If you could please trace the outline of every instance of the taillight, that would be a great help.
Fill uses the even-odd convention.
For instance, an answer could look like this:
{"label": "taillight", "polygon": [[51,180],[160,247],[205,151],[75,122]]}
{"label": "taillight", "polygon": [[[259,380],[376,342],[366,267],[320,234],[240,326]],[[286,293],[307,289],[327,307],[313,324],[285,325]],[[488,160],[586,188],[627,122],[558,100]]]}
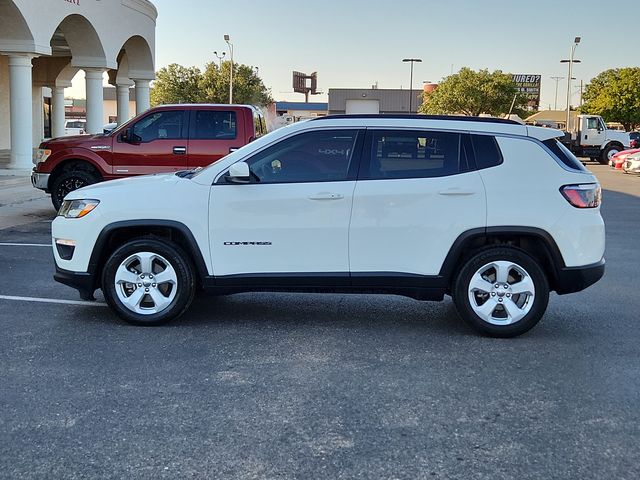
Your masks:
{"label": "taillight", "polygon": [[567,201],[573,206],[577,208],[595,208],[601,205],[601,188],[599,184],[596,183],[592,184],[588,184],[568,185],[561,187],[560,191]]}
{"label": "taillight", "polygon": [[630,141],[630,148],[638,148],[638,140],[633,139],[631,140]]}

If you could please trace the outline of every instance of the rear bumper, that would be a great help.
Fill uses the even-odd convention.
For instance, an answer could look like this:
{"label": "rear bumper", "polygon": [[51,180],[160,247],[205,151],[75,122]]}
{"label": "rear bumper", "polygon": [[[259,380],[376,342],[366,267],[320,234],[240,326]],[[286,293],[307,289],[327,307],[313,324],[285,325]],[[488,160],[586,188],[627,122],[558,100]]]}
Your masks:
{"label": "rear bumper", "polygon": [[58,282],[76,289],[79,292],[80,296],[83,300],[94,300],[93,294],[96,288],[95,275],[90,273],[82,272],[74,272],[61,269],[56,266],[56,271],[54,275],[54,280]]}
{"label": "rear bumper", "polygon": [[603,277],[605,269],[605,261],[603,257],[599,262],[589,265],[577,267],[567,267],[560,269],[557,273],[556,286],[555,291],[561,295],[581,291],[594,284]]}
{"label": "rear bumper", "polygon": [[41,173],[32,171],[31,175],[31,179],[32,185],[36,188],[43,190],[48,190],[48,186],[50,174],[46,173]]}

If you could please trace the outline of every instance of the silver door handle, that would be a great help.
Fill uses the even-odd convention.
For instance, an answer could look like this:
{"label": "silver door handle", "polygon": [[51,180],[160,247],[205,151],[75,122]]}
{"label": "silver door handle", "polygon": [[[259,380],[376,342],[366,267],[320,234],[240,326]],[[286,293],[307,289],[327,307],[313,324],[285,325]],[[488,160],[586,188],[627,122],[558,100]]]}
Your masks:
{"label": "silver door handle", "polygon": [[460,188],[454,188],[445,189],[438,192],[439,195],[448,196],[466,196],[473,195],[477,192],[468,190],[464,190]]}
{"label": "silver door handle", "polygon": [[311,200],[337,200],[342,199],[345,197],[343,195],[335,193],[324,192],[313,195],[308,197]]}
{"label": "silver door handle", "polygon": [[184,147],[178,146],[173,148],[173,153],[176,154],[186,154],[187,149]]}

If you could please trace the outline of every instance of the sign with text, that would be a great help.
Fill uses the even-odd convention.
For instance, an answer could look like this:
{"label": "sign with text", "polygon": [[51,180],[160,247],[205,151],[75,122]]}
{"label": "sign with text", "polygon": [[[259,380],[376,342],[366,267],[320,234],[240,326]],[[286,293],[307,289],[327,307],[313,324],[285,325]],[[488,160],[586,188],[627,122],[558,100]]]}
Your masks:
{"label": "sign with text", "polygon": [[512,78],[517,87],[518,91],[526,97],[528,106],[534,109],[538,108],[540,101],[541,75],[531,74],[513,74]]}

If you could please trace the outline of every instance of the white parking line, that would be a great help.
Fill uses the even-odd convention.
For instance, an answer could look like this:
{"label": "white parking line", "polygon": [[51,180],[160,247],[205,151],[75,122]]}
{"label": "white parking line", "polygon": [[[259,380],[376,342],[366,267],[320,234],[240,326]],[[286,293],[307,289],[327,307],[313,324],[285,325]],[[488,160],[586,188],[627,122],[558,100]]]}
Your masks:
{"label": "white parking line", "polygon": [[106,307],[107,303],[99,302],[84,301],[78,300],[79,301],[70,300],[54,299],[48,298],[30,297],[16,296],[0,295],[0,300],[22,301],[29,302],[47,303],[60,304],[72,305],[85,306],[95,306]]}
{"label": "white parking line", "polygon": [[16,246],[37,247],[50,247],[51,249],[52,245],[50,244],[41,244],[21,243],[1,243],[0,241],[0,246]]}

